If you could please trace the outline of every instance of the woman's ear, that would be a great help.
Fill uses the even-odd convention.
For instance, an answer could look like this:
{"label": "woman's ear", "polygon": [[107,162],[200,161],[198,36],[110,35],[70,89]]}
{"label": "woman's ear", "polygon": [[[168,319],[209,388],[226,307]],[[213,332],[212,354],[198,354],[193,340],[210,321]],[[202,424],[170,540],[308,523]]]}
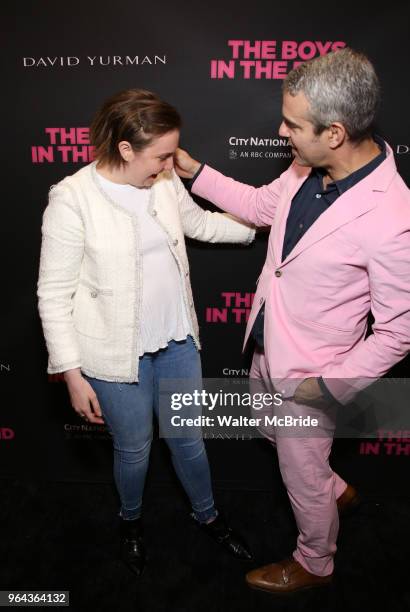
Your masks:
{"label": "woman's ear", "polygon": [[131,145],[128,141],[120,141],[118,144],[118,149],[120,154],[122,158],[125,162],[131,162],[134,156],[134,152]]}

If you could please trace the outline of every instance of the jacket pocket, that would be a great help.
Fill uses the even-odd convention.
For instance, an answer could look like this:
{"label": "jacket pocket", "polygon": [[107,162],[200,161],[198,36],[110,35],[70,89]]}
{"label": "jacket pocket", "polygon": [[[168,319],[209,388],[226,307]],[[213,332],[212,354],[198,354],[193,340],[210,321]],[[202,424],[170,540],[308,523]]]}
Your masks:
{"label": "jacket pocket", "polygon": [[300,325],[323,331],[325,333],[346,335],[351,336],[354,334],[355,330],[353,329],[345,329],[328,325],[321,322],[314,321],[301,318],[289,313],[291,317],[294,321]]}
{"label": "jacket pocket", "polygon": [[103,339],[107,337],[112,323],[111,319],[113,311],[113,291],[106,287],[100,287],[83,280],[80,280],[74,299],[73,317],[75,330],[80,334],[95,339]]}

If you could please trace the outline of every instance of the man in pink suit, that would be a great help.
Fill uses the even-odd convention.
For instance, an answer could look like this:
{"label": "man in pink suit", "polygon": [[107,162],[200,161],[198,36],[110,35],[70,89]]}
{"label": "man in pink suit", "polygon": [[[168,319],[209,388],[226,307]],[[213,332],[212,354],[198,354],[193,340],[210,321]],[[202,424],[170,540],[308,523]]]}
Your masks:
{"label": "man in pink suit", "polygon": [[[249,223],[271,227],[266,260],[259,280],[245,339],[252,335],[257,342],[250,375],[285,391],[289,413],[302,415],[323,414],[322,435],[285,435],[273,427],[267,434],[277,449],[281,472],[297,522],[299,534],[293,558],[252,570],[246,577],[249,585],[272,593],[288,593],[304,588],[324,585],[331,581],[340,514],[357,503],[357,492],[330,469],[329,460],[333,434],[328,408],[347,404],[358,391],[383,375],[410,351],[410,193],[397,171],[392,150],[381,138],[373,135],[373,126],[379,99],[379,84],[373,66],[365,56],[347,48],[302,64],[284,80],[282,118],[279,134],[289,139],[295,159],[289,168],[271,184],[256,188],[240,183],[193,159],[184,150],[176,152],[176,169],[181,176],[193,179],[193,192]],[[369,311],[375,317],[371,333],[366,335]]]}

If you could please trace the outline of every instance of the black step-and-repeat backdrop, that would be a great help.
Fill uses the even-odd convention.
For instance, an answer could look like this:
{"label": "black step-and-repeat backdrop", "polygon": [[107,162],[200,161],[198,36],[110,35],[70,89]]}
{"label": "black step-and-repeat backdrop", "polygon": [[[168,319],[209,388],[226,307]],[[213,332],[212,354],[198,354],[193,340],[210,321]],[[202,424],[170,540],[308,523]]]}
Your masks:
{"label": "black step-and-repeat backdrop", "polygon": [[[49,380],[46,371],[46,353],[37,312],[36,294],[41,222],[49,187],[93,159],[87,131],[93,113],[105,98],[125,88],[141,87],[155,91],[178,108],[184,120],[181,142],[196,158],[208,162],[225,173],[256,186],[270,181],[291,162],[290,148],[278,134],[281,112],[281,80],[298,63],[347,45],[365,52],[373,61],[382,81],[383,101],[377,130],[391,143],[402,177],[410,179],[410,144],[407,117],[410,106],[408,79],[408,5],[404,2],[390,2],[380,9],[372,2],[348,2],[328,8],[323,2],[295,0],[288,2],[209,2],[192,4],[179,1],[154,3],[124,0],[118,4],[104,0],[57,2],[19,3],[3,17],[3,53],[2,114],[3,136],[2,256],[1,349],[0,476],[41,477],[58,479],[111,480],[111,451],[106,429],[80,422],[69,405],[64,384]],[[192,279],[202,338],[204,375],[212,377],[246,376],[250,357],[241,355],[242,338],[255,287],[265,256],[267,235],[261,233],[251,248],[189,244]],[[333,459],[342,475],[368,486],[399,493],[406,477],[410,450],[410,431],[381,431],[378,441],[336,441]],[[270,488],[274,470],[271,449],[262,441],[230,440],[207,441],[215,481],[220,483]],[[152,480],[162,481],[171,478],[163,444],[155,444],[151,469]],[[394,370],[397,376],[407,376],[409,360],[405,360]]]}

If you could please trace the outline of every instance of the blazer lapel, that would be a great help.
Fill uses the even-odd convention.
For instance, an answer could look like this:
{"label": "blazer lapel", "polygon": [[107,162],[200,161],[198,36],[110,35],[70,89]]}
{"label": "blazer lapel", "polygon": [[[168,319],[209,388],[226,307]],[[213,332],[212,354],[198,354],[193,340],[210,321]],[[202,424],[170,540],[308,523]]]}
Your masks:
{"label": "blazer lapel", "polygon": [[[397,171],[390,147],[388,147],[388,157],[376,170],[343,194],[323,213],[307,231],[282,263],[278,260],[278,266],[288,263],[308,248],[340,227],[361,216],[377,206],[377,192],[385,192]],[[290,201],[287,207],[286,217],[281,220],[280,239],[280,249],[282,249],[288,213],[290,208]],[[279,253],[279,243],[277,247]]]}
{"label": "blazer lapel", "polygon": [[311,171],[311,167],[302,167],[293,162],[293,168],[292,181],[289,181],[290,185],[285,197],[283,199],[277,210],[273,227],[273,247],[276,267],[277,266],[281,265],[282,257],[282,253],[287,220],[292,200],[306,179],[309,175]]}

